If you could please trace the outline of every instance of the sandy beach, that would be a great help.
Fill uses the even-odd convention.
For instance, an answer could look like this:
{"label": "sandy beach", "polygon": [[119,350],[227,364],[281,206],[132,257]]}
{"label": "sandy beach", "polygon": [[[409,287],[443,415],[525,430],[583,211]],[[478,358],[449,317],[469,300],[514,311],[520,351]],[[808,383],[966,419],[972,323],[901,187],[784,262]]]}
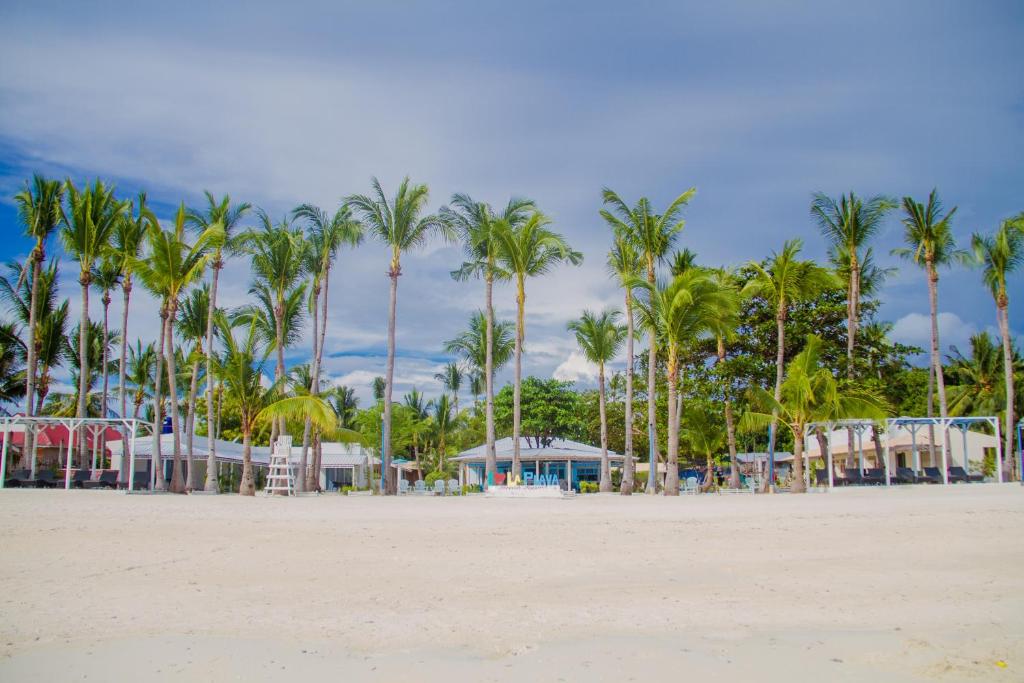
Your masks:
{"label": "sandy beach", "polygon": [[574,500],[523,500],[342,497],[338,495],[293,499],[121,494],[111,492],[12,490],[0,491],[0,681],[118,680],[367,680],[619,681],[634,680],[826,680],[831,681],[1024,680],[1024,488],[1008,484],[842,491],[801,496],[699,496],[678,499],[584,495]]}

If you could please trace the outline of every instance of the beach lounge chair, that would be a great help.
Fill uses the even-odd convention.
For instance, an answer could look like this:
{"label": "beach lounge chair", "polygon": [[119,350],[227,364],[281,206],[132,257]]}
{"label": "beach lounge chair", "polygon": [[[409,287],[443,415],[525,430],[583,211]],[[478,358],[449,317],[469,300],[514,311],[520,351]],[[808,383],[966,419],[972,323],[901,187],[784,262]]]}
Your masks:
{"label": "beach lounge chair", "polygon": [[968,483],[968,478],[966,472],[960,467],[948,467],[948,479],[950,483]]}
{"label": "beach lounge chair", "polygon": [[815,485],[820,487],[823,486],[828,486],[829,482],[828,472],[827,469],[820,469],[815,471]]}
{"label": "beach lounge chair", "polygon": [[407,495],[409,492],[409,484],[408,480],[400,479],[398,483],[398,491],[399,495]]}
{"label": "beach lounge chair", "polygon": [[[148,490],[150,487],[150,483],[149,474],[145,472],[136,472],[133,481],[133,490]],[[127,490],[128,486],[126,481],[117,481],[117,488]]]}
{"label": "beach lounge chair", "polygon": [[878,485],[883,485],[886,483],[885,478],[885,472],[884,468],[870,468],[865,470],[862,478],[865,484]]}
{"label": "beach lounge chair", "polygon": [[53,488],[64,485],[64,481],[55,477],[52,471],[48,470],[38,471],[37,479],[35,480],[38,487]]}
{"label": "beach lounge chair", "polygon": [[85,482],[92,480],[92,470],[81,469],[74,472],[71,482],[72,488],[83,488]]}
{"label": "beach lounge chair", "polygon": [[845,474],[845,480],[844,485],[863,485],[865,482],[862,472],[856,468],[845,468],[844,472]]}
{"label": "beach lounge chair", "polygon": [[943,482],[943,478],[939,468],[933,467],[925,467],[923,474],[918,476],[918,480],[925,483],[942,484]]}
{"label": "beach lounge chair", "polygon": [[416,495],[425,495],[427,491],[426,488],[425,483],[421,478],[414,483],[413,493]]}
{"label": "beach lounge chair", "polygon": [[31,478],[31,472],[27,469],[18,469],[13,471],[11,477],[7,478],[4,483],[5,487],[31,487],[36,485],[35,480]]}
{"label": "beach lounge chair", "polygon": [[109,470],[101,473],[97,480],[89,480],[83,482],[83,488],[90,489],[107,488],[112,489],[116,488],[117,482],[118,472],[113,470]]}
{"label": "beach lounge chair", "polygon": [[918,483],[918,477],[913,469],[905,467],[898,467],[895,476],[891,477],[894,483],[909,484],[914,484]]}
{"label": "beach lounge chair", "polygon": [[454,479],[449,479],[447,483],[448,491],[449,495],[460,495],[461,491],[458,480]]}
{"label": "beach lounge chair", "polygon": [[443,479],[439,479],[434,482],[433,490],[433,494],[443,496],[445,495],[445,482]]}

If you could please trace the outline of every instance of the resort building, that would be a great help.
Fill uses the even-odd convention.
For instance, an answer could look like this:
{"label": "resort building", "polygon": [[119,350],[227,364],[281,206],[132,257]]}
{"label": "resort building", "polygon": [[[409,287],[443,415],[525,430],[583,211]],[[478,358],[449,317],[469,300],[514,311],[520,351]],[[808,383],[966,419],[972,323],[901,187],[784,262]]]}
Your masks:
{"label": "resort building", "polygon": [[[578,489],[580,482],[599,482],[600,476],[601,448],[565,439],[537,439],[526,437],[520,437],[520,458],[523,473],[530,472],[535,476],[554,476],[560,481],[567,481],[572,488]],[[465,486],[482,485],[485,481],[486,443],[459,453],[450,460],[458,463],[460,484]],[[511,469],[514,443],[510,436],[496,441],[495,446],[498,474],[506,476]],[[612,468],[621,469],[624,456],[612,451],[607,451]]]}

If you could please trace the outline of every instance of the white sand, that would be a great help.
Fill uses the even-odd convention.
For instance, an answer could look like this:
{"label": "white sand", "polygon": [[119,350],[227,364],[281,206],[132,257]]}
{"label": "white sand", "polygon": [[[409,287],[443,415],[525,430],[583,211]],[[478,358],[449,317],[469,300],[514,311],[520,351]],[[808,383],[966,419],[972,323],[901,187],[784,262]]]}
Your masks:
{"label": "white sand", "polygon": [[584,496],[575,500],[385,499],[331,495],[298,499],[150,496],[90,491],[2,491],[0,499],[0,680],[272,680],[477,681],[774,680],[797,681],[1024,680],[1024,489],[1017,484],[849,491],[801,496],[703,496],[675,499]]}

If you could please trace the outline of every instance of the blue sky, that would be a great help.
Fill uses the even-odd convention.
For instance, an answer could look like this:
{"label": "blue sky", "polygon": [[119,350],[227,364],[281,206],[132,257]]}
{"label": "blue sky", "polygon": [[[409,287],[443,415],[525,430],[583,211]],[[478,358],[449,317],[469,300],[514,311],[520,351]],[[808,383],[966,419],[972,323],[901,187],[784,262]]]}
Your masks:
{"label": "blue sky", "polygon": [[[807,213],[812,191],[924,196],[936,186],[947,206],[959,205],[955,231],[962,242],[1024,208],[1024,52],[1024,5],[1012,2],[875,2],[567,3],[246,3],[244,11],[214,3],[5,3],[0,10],[0,196],[1,259],[20,259],[28,250],[8,199],[33,171],[82,180],[98,176],[114,180],[125,195],[146,188],[164,217],[180,202],[198,204],[203,188],[253,202],[278,216],[302,201],[333,208],[344,194],[367,191],[374,174],[390,189],[406,174],[430,185],[433,209],[457,191],[498,204],[512,194],[533,197],[586,258],[583,267],[562,269],[529,285],[526,372],[590,381],[592,371],[579,357],[564,324],[582,310],[621,303],[603,270],[609,234],[597,215],[603,185],[631,200],[644,193],[660,207],[681,191],[696,185],[682,242],[709,264],[736,264],[763,257],[789,237],[803,237],[807,255],[824,259],[825,247]],[[483,298],[480,284],[452,282],[447,273],[461,261],[458,248],[437,244],[405,260],[399,295],[398,389],[439,390],[431,377],[443,361],[442,342],[458,333]],[[328,372],[366,395],[372,377],[382,373],[387,294],[385,251],[378,244],[341,255],[332,290]],[[976,273],[954,270],[940,281],[943,344],[965,345],[970,332],[993,327],[994,308]],[[921,345],[928,337],[925,277],[906,265],[884,290],[884,317],[896,323],[896,338]],[[245,302],[249,276],[243,262],[229,266],[221,299],[230,306]],[[901,240],[901,227],[894,215],[875,244],[884,263]],[[142,305],[131,315],[130,334],[153,329],[153,307]],[[498,313],[510,318],[514,304],[510,290],[498,291]],[[1017,296],[1010,316],[1019,332],[1024,310]],[[64,293],[77,305],[70,263]],[[301,362],[307,342],[291,356]]]}

